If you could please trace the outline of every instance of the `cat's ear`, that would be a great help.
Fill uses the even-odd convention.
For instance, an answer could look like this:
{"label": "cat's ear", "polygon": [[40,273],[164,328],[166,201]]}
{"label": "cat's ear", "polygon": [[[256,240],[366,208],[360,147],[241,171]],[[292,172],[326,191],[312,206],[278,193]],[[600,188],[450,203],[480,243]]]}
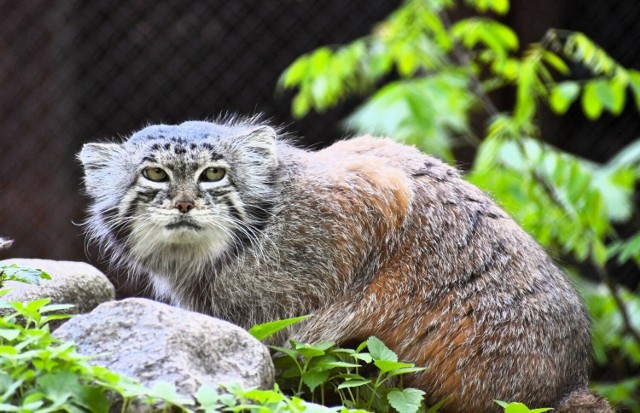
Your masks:
{"label": "cat's ear", "polygon": [[275,144],[277,135],[275,130],[268,126],[260,126],[250,132],[247,136],[247,142],[249,146],[262,148],[271,150],[275,150]]}
{"label": "cat's ear", "polygon": [[114,187],[121,177],[117,166],[113,166],[118,162],[118,154],[121,145],[113,143],[90,143],[84,145],[77,157],[82,163],[84,168],[84,181],[87,192],[92,196],[97,198],[102,197],[110,191],[114,191]]}
{"label": "cat's ear", "polygon": [[77,157],[82,163],[85,169],[85,170],[98,169],[109,165],[113,159],[114,155],[118,152],[119,144],[111,143],[89,143],[84,145]]}
{"label": "cat's ear", "polygon": [[268,159],[272,159],[276,163],[276,139],[277,135],[275,130],[268,126],[260,126],[248,133],[244,138],[245,146],[255,153]]}

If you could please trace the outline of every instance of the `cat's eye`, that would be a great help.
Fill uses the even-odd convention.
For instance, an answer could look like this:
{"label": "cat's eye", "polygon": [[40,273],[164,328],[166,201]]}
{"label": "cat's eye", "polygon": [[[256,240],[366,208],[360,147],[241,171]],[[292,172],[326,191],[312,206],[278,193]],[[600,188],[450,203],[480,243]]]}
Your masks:
{"label": "cat's eye", "polygon": [[226,172],[224,168],[216,167],[209,167],[204,170],[200,176],[200,180],[206,182],[214,182],[219,181],[224,178]]}
{"label": "cat's eye", "polygon": [[156,167],[148,167],[143,170],[142,173],[143,176],[148,179],[155,182],[163,182],[168,180],[168,175],[163,169]]}

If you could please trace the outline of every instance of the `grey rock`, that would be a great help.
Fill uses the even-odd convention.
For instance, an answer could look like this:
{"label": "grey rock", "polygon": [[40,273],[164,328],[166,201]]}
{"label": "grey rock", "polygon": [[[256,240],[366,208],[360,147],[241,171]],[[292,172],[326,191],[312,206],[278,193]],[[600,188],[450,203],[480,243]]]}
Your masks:
{"label": "grey rock", "polygon": [[2,298],[6,301],[29,301],[48,297],[52,299],[52,304],[74,304],[73,308],[61,311],[58,313],[79,314],[90,312],[101,303],[115,299],[115,289],[106,276],[96,268],[84,262],[61,261],[37,259],[24,259],[15,258],[0,261],[3,264],[16,264],[20,266],[43,270],[51,275],[52,280],[41,280],[40,285],[36,285],[13,281],[6,281],[3,287],[12,290]]}
{"label": "grey rock", "polygon": [[267,348],[238,326],[201,314],[188,311],[142,298],[131,298],[102,304],[91,313],[74,317],[53,334],[60,339],[76,342],[78,353],[94,357],[91,362],[138,380],[150,387],[160,380],[173,384],[181,395],[191,396],[203,385],[208,385],[216,389],[222,384],[238,383],[246,388],[273,388],[274,368]]}

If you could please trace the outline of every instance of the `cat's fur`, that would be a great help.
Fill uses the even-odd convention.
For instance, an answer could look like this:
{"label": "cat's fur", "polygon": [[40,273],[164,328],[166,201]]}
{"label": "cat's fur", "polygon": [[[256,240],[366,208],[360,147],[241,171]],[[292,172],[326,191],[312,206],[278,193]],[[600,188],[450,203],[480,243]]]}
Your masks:
{"label": "cat's fur", "polygon": [[[455,169],[412,148],[388,140],[362,137],[340,142],[317,152],[301,150],[276,137],[275,130],[261,124],[189,122],[176,126],[160,125],[146,127],[122,143],[86,144],[79,156],[84,165],[87,193],[93,198],[87,223],[87,234],[110,255],[115,266],[125,267],[135,276],[150,276],[156,295],[181,307],[223,318],[244,327],[296,315],[316,314],[291,332],[291,338],[308,342],[332,340],[342,343],[364,340],[371,335],[379,337],[404,359],[427,368],[404,382],[424,390],[431,404],[449,396],[444,411],[500,411],[493,399],[525,402],[531,407],[557,407],[558,411],[611,411],[607,402],[586,391],[591,347],[587,314],[573,289],[544,251],[484,193],[463,180]],[[226,177],[216,183],[197,181],[207,166],[225,167]],[[151,182],[141,174],[149,166],[162,168],[170,175],[168,182]],[[187,212],[181,211],[180,203],[194,207]]]}

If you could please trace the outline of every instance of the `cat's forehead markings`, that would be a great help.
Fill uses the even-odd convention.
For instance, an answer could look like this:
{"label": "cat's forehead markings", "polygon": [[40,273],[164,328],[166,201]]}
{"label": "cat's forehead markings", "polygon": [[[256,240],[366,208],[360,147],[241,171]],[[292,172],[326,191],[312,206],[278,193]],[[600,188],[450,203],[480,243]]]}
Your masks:
{"label": "cat's forehead markings", "polygon": [[148,156],[143,157],[142,161],[145,162],[156,163],[158,162],[156,157],[152,155],[148,155]]}
{"label": "cat's forehead markings", "polygon": [[174,156],[179,157],[189,154],[196,157],[193,159],[202,162],[214,162],[225,158],[216,148],[214,144],[206,141],[198,143],[194,142],[190,142],[181,138],[176,138],[164,143],[156,142],[149,146],[148,152],[142,161],[155,163],[159,162],[166,162]]}

